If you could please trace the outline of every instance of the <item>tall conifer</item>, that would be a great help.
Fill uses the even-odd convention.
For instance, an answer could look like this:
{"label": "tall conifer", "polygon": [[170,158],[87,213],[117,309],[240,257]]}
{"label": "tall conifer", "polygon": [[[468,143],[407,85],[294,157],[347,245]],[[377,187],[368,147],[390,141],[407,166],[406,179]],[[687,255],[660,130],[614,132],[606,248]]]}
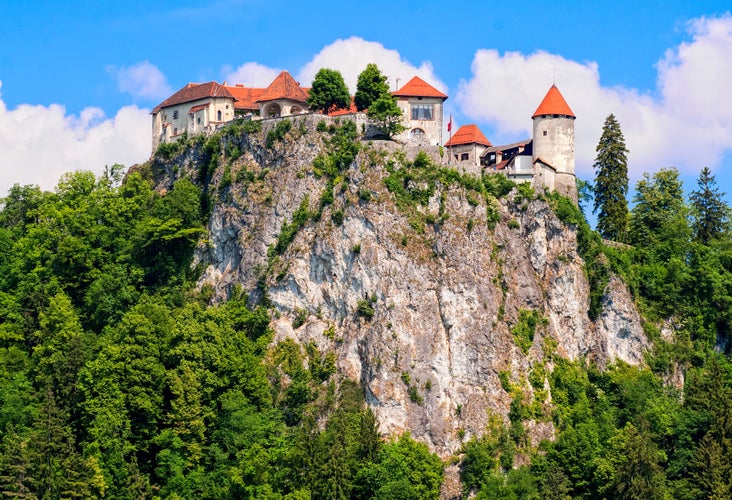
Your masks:
{"label": "tall conifer", "polygon": [[597,231],[605,238],[617,241],[626,241],[627,229],[629,214],[626,197],[628,186],[627,148],[620,126],[613,114],[609,114],[605,121],[602,134],[596,149],[597,155],[593,166],[596,173],[594,188],[595,201],[593,213],[598,213]]}
{"label": "tall conifer", "polygon": [[723,199],[724,193],[717,190],[715,177],[706,166],[701,172],[698,181],[699,190],[691,192],[690,197],[692,208],[692,227],[695,238],[705,244],[721,235],[729,226],[730,209]]}

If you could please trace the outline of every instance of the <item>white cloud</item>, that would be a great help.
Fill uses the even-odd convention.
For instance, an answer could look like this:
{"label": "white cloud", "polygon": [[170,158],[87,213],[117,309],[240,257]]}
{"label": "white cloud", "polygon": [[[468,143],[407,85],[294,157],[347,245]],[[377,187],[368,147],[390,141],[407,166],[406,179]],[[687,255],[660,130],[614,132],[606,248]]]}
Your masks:
{"label": "white cloud", "polygon": [[324,48],[300,70],[297,79],[305,86],[309,86],[318,70],[322,68],[328,68],[340,71],[352,94],[356,91],[357,76],[364,70],[367,64],[376,63],[382,73],[388,77],[391,88],[395,90],[398,78],[400,87],[414,76],[418,76],[443,92],[447,92],[447,87],[435,74],[431,63],[426,61],[417,66],[403,59],[396,50],[387,49],[380,43],[367,41],[357,37],[351,37],[347,39],[339,39]]}
{"label": "white cloud", "polygon": [[171,94],[172,90],[168,83],[166,78],[159,68],[148,61],[143,61],[132,66],[119,68],[111,65],[107,69],[117,82],[119,90],[128,93],[135,98],[140,98],[153,101],[161,101]]}
{"label": "white cloud", "polygon": [[577,117],[576,126],[576,157],[578,173],[591,177],[596,147],[605,117],[614,112],[622,128],[629,151],[629,164],[632,178],[639,178],[643,171],[654,171],[662,167],[675,166],[688,173],[697,172],[703,166],[717,167],[725,151],[732,149],[732,101],[727,97],[732,84],[732,68],[729,63],[729,55],[732,51],[732,16],[698,19],[689,24],[691,40],[667,52],[657,66],[659,98],[623,87],[603,87],[600,82],[598,65],[594,62],[581,63],[543,52],[526,55],[515,53],[500,54],[494,50],[481,50],[477,52],[472,65],[471,80],[460,82],[456,100],[463,114],[473,120],[488,123],[493,129],[491,141],[500,143],[531,135],[531,116],[555,78],[557,85]]}
{"label": "white cloud", "polygon": [[267,87],[282,70],[268,67],[255,62],[247,62],[234,69],[229,65],[222,67],[221,72],[225,80],[229,85],[242,84],[247,87],[262,88]]}
{"label": "white cloud", "polygon": [[0,97],[0,197],[4,197],[13,184],[37,184],[43,189],[52,189],[63,173],[80,169],[88,169],[98,174],[102,173],[105,166],[120,163],[126,165],[144,161],[149,157],[151,144],[149,111],[135,106],[122,107],[113,118],[107,118],[100,108],[86,108],[78,115],[67,115],[64,107],[57,104],[46,106],[22,104],[10,111]]}

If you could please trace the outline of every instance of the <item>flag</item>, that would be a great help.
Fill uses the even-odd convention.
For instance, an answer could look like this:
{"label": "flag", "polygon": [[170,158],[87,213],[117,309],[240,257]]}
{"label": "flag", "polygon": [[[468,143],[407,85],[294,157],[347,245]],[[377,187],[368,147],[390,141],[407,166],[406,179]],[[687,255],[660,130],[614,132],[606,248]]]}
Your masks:
{"label": "flag", "polygon": [[450,118],[449,121],[447,125],[447,131],[450,132],[451,132],[452,124],[452,118],[450,114]]}

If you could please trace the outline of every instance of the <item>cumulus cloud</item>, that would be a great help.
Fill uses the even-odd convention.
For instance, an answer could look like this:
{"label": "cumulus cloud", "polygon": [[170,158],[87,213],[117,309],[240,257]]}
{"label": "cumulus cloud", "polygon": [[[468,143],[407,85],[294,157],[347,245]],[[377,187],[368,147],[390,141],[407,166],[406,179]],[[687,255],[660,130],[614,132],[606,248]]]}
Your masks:
{"label": "cumulus cloud", "polygon": [[690,40],[667,52],[658,64],[658,97],[632,89],[621,87],[603,87],[600,83],[598,64],[594,62],[576,62],[543,51],[527,55],[513,52],[501,54],[494,50],[479,50],[472,63],[472,78],[460,82],[456,100],[463,114],[473,120],[489,124],[493,128],[491,140],[498,143],[529,137],[531,132],[531,116],[555,78],[557,84],[576,116],[576,157],[578,173],[589,176],[592,172],[595,150],[605,117],[613,112],[620,123],[629,149],[629,164],[632,178],[638,178],[643,171],[654,171],[661,167],[674,166],[689,173],[696,172],[703,166],[717,166],[725,152],[732,149],[732,102],[727,97],[728,89],[732,87],[732,68],[729,64],[729,55],[732,51],[732,16],[728,16],[697,19],[689,24]]}
{"label": "cumulus cloud", "polygon": [[68,115],[64,107],[56,104],[45,106],[24,104],[8,110],[0,96],[0,197],[4,196],[13,184],[37,184],[43,189],[52,189],[63,173],[80,169],[87,169],[99,174],[103,172],[105,166],[117,163],[128,165],[146,160],[150,153],[150,120],[149,111],[135,106],[127,106],[120,109],[114,117],[108,118],[100,108],[87,108],[77,115]]}
{"label": "cumulus cloud", "polygon": [[229,85],[242,84],[248,87],[261,88],[267,87],[282,70],[281,69],[271,68],[255,62],[247,62],[235,68],[227,65],[221,68],[221,73],[226,81]]}
{"label": "cumulus cloud", "polygon": [[128,93],[133,97],[153,101],[160,101],[169,96],[173,92],[166,78],[159,68],[148,61],[144,61],[129,67],[123,67],[109,66],[107,70],[117,82],[119,90]]}
{"label": "cumulus cloud", "polygon": [[398,79],[399,86],[403,85],[414,76],[418,76],[443,92],[447,92],[447,85],[437,77],[430,62],[426,61],[417,66],[403,59],[397,51],[385,48],[381,43],[364,40],[358,37],[351,37],[347,39],[339,39],[323,48],[318,54],[301,69],[297,77],[302,85],[309,86],[318,70],[322,68],[328,68],[340,71],[351,93],[355,93],[358,75],[364,70],[367,64],[376,63],[382,73],[388,77],[391,88],[395,91]]}

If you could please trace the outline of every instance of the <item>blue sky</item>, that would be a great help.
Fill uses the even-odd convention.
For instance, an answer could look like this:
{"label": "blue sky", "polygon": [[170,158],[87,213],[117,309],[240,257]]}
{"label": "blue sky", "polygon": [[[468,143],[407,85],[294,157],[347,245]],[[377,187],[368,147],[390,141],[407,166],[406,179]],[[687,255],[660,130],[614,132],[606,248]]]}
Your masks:
{"label": "blue sky", "polygon": [[448,112],[458,124],[476,123],[495,145],[530,136],[530,116],[554,80],[577,116],[577,169],[580,176],[591,181],[594,150],[607,114],[617,115],[630,150],[631,186],[643,173],[670,166],[680,168],[689,190],[703,165],[714,169],[721,189],[732,192],[732,18],[728,1],[656,1],[536,2],[330,1],[313,2],[248,0],[126,2],[7,0],[0,3],[0,192],[4,194],[13,183],[34,183],[50,190],[63,172],[83,167],[100,173],[105,164],[145,161],[150,153],[150,108],[190,81],[214,81],[264,86],[278,70],[287,69],[306,86],[319,67],[339,68],[350,84],[368,62],[376,62],[394,85],[418,74],[448,94]]}

